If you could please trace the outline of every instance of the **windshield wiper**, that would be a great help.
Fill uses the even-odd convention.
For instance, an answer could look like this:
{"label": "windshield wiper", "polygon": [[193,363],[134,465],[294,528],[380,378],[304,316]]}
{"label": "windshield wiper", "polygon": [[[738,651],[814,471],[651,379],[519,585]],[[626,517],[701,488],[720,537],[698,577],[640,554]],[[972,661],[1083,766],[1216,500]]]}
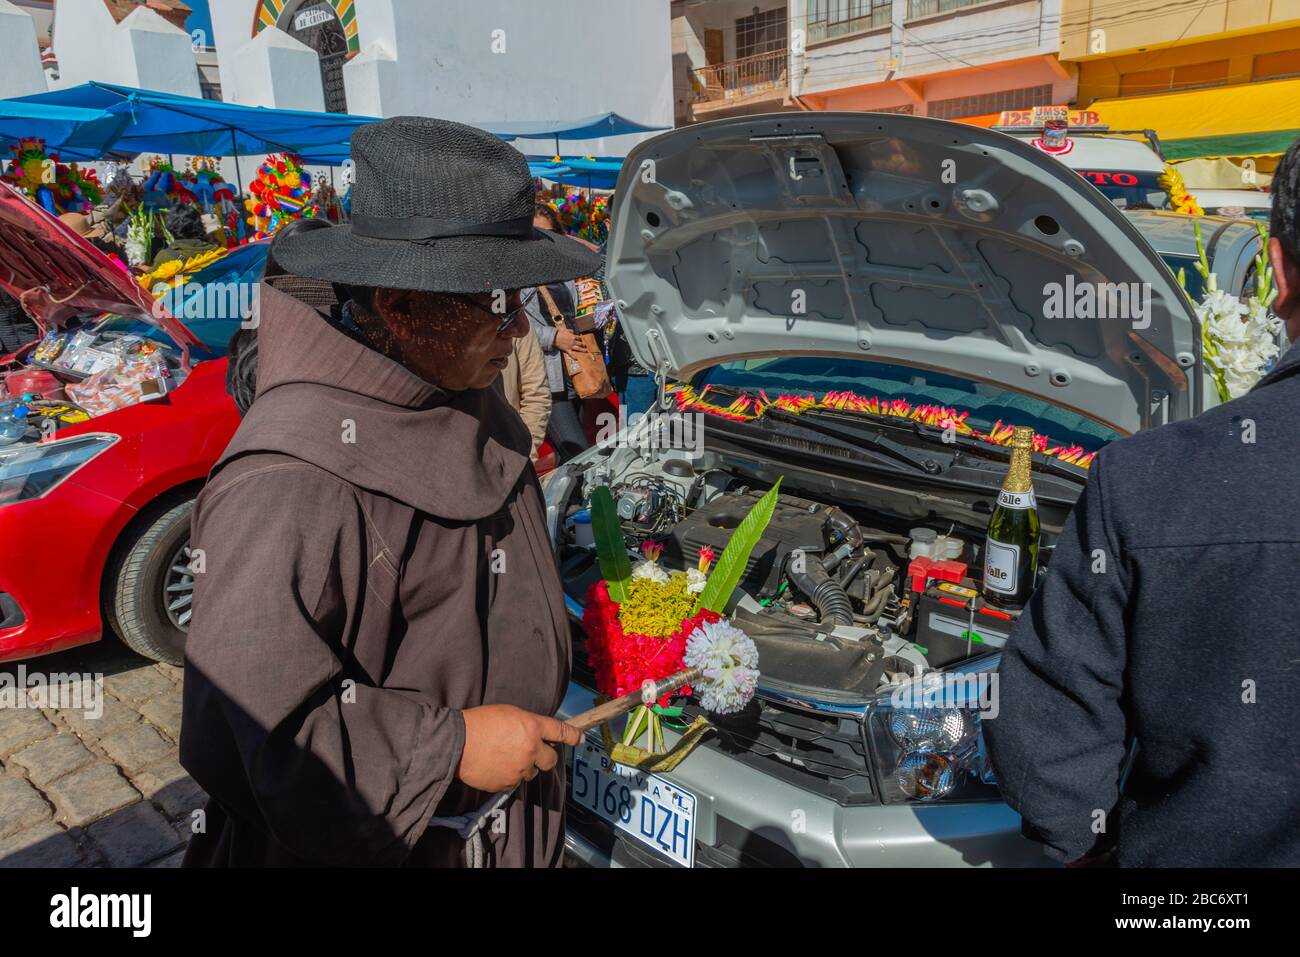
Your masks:
{"label": "windshield wiper", "polygon": [[809,410],[797,415],[770,406],[764,409],[764,418],[795,425],[825,436],[842,440],[862,448],[864,443],[871,450],[890,460],[904,464],[927,475],[939,475],[951,464],[952,458],[950,454],[939,457],[925,452],[919,453],[887,437],[882,427],[860,427],[846,423],[828,420],[821,417],[824,413],[820,410]]}

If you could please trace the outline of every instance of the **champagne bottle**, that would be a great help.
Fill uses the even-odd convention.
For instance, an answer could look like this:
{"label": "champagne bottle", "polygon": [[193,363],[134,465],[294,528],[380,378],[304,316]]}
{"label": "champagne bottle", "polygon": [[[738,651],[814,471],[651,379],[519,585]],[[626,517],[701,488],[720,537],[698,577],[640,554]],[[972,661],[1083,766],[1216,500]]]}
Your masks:
{"label": "champagne bottle", "polygon": [[1018,427],[1014,430],[1010,465],[989,524],[985,543],[983,592],[985,599],[992,604],[1004,606],[1024,606],[1035,584],[1038,560],[1040,524],[1032,482],[1031,459],[1034,430],[1027,427]]}

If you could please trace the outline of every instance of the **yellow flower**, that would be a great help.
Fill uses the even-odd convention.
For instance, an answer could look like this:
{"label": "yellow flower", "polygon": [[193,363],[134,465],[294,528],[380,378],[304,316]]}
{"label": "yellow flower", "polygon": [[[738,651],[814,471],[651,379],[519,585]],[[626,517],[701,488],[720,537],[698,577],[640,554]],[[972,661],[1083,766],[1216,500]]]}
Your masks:
{"label": "yellow flower", "polygon": [[687,591],[689,583],[685,575],[680,573],[673,573],[666,584],[645,578],[635,579],[629,584],[629,599],[620,605],[619,618],[625,632],[641,634],[653,637],[665,637],[674,633],[680,626],[682,621],[691,615],[694,609],[696,596]]}
{"label": "yellow flower", "polygon": [[184,262],[178,259],[174,259],[164,263],[158,267],[152,272],[155,279],[170,279],[182,272],[184,269]]}

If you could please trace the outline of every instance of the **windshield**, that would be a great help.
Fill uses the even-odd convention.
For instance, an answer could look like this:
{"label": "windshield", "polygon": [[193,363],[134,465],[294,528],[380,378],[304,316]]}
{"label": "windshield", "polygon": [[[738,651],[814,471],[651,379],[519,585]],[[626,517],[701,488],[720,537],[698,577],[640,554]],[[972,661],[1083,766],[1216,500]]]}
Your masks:
{"label": "windshield", "polygon": [[[162,298],[163,305],[202,342],[208,357],[226,356],[231,338],[250,315],[255,290],[263,272],[269,243],[259,243],[237,248],[216,262],[192,274],[182,286],[167,291]],[[144,321],[123,317],[112,317],[104,326],[113,330],[170,344],[172,340],[162,330]]]}
{"label": "windshield", "polygon": [[709,385],[765,395],[770,401],[782,396],[805,396],[811,394],[819,399],[829,392],[851,392],[863,398],[902,399],[914,405],[938,405],[970,413],[967,422],[984,433],[997,423],[1031,426],[1036,432],[1067,445],[1078,445],[1093,452],[1121,435],[1089,419],[1035,398],[949,375],[898,365],[838,357],[810,356],[780,356],[729,362],[714,366],[699,375],[693,383],[697,390]]}
{"label": "windshield", "polygon": [[1145,171],[1113,170],[1079,170],[1080,175],[1097,187],[1118,209],[1167,209],[1169,202],[1168,193],[1156,183],[1160,173]]}

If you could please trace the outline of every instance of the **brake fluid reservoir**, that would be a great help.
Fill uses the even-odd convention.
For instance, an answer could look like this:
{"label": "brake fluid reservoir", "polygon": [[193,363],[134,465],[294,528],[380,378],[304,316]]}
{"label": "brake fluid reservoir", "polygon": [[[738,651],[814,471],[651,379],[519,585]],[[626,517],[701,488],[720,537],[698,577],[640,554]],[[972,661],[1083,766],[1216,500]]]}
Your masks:
{"label": "brake fluid reservoir", "polygon": [[909,535],[911,542],[909,550],[909,558],[911,559],[935,557],[934,551],[938,535],[933,529],[923,528],[915,528],[910,530]]}

